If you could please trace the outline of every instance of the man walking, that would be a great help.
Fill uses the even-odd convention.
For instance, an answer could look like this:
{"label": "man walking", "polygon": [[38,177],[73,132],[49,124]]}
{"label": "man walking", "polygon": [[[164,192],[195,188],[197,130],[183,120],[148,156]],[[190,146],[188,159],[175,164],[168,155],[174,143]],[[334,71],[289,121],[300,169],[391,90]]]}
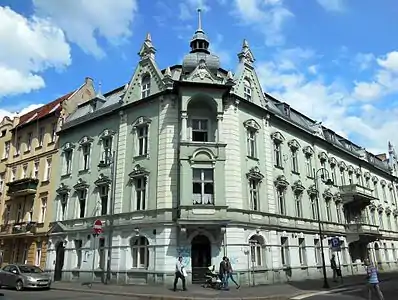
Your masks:
{"label": "man walking", "polygon": [[219,276],[221,280],[222,284],[222,289],[228,290],[228,285],[227,268],[227,262],[226,264],[227,257],[224,256],[222,259],[222,261],[220,263],[219,272]]}
{"label": "man walking", "polygon": [[384,300],[384,297],[380,289],[377,269],[369,259],[365,259],[364,263],[366,268],[368,285],[368,300],[372,300],[372,295],[374,292],[379,300]]}
{"label": "man walking", "polygon": [[331,260],[330,259],[331,267],[331,268],[333,272],[333,281],[336,282],[337,282],[337,266],[335,258],[335,254],[333,254]]}
{"label": "man walking", "polygon": [[226,277],[227,284],[228,286],[228,280],[231,279],[234,284],[235,284],[237,289],[241,288],[240,287],[240,286],[235,280],[233,277],[233,271],[231,263],[228,257],[226,259],[226,263],[227,279]]}
{"label": "man walking", "polygon": [[185,278],[186,274],[185,266],[183,264],[183,260],[181,256],[177,258],[175,274],[174,285],[173,290],[176,291],[177,283],[178,283],[178,279],[181,279],[182,283],[183,290],[186,291],[187,291],[186,286],[186,282]]}

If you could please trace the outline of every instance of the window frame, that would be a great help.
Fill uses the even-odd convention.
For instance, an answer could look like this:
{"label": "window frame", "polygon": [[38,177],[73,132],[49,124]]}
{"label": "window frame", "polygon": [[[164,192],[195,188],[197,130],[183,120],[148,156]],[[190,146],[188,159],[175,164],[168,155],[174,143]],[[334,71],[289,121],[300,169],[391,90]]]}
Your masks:
{"label": "window frame", "polygon": [[[136,237],[131,239],[130,242],[131,260],[132,258],[131,267],[133,269],[143,269],[147,270],[149,267],[149,241],[146,237],[142,236],[138,236]],[[142,261],[142,257],[143,255],[143,259]]]}
{"label": "window frame", "polygon": [[[199,166],[201,165],[192,167],[192,201],[193,205],[203,206],[214,205],[215,203],[215,176],[214,171],[215,171],[213,167]],[[194,187],[195,183],[200,185],[201,193],[199,194],[194,192]],[[212,186],[212,193],[206,193],[206,185],[209,184]],[[195,171],[200,171],[200,179],[195,179]],[[209,174],[211,174],[211,179],[206,179],[206,171],[210,171]],[[201,195],[199,197],[194,195]]]}

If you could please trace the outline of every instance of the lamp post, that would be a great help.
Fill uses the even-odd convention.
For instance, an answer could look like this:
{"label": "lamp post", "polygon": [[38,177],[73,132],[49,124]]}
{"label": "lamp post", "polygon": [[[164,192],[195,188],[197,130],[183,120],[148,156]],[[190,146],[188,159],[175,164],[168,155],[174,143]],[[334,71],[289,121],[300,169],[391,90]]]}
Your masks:
{"label": "lamp post", "polygon": [[[324,283],[323,284],[323,288],[329,288],[328,280],[327,279],[326,266],[324,253],[323,242],[323,235],[321,222],[320,211],[319,197],[318,186],[318,181],[319,177],[321,178],[323,182],[327,185],[333,185],[333,181],[329,178],[329,174],[328,170],[324,168],[321,168],[316,171],[313,168],[313,174],[315,174],[314,180],[315,182],[315,186],[317,202],[317,210],[318,226],[320,241],[321,248],[322,266]],[[326,178],[325,180],[325,176],[326,174]],[[321,174],[317,174],[320,173],[321,171]]]}

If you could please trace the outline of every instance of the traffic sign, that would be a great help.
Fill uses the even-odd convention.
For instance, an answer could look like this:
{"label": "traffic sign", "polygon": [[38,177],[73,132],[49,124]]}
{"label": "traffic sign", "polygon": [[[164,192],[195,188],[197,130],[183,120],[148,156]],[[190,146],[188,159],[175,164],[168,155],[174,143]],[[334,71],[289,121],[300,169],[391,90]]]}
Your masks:
{"label": "traffic sign", "polygon": [[336,252],[341,251],[341,243],[339,238],[338,237],[334,237],[330,239],[331,249]]}
{"label": "traffic sign", "polygon": [[103,232],[102,223],[102,221],[98,219],[94,221],[93,228],[94,234],[98,235]]}

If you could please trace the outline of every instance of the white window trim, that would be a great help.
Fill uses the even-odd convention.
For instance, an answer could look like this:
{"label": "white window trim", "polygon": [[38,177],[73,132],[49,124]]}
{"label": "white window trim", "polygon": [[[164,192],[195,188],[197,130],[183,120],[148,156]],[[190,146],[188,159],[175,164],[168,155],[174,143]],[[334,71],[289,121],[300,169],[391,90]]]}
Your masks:
{"label": "white window trim", "polygon": [[[299,261],[301,266],[306,266],[308,265],[307,258],[307,251],[306,242],[305,238],[298,238],[298,245],[299,257]],[[300,256],[302,261],[300,263]]]}
{"label": "white window trim", "polygon": [[[143,99],[148,97],[151,95],[152,79],[151,75],[149,73],[145,73],[141,78],[140,87],[141,85],[141,99]],[[149,79],[147,82],[146,80],[144,85],[144,78],[145,79],[147,78]]]}
{"label": "white window trim", "polygon": [[43,197],[39,200],[41,200],[40,207],[40,214],[39,223],[43,223],[45,222],[46,212],[47,214],[48,199],[47,197]]}
{"label": "white window trim", "polygon": [[[42,255],[42,242],[36,242],[35,259],[35,264],[37,267],[41,267],[40,266]],[[40,248],[39,246],[40,244]]]}
{"label": "white window trim", "polygon": [[33,172],[32,177],[35,179],[39,179],[40,174],[39,173],[40,168],[39,167],[40,165],[40,161],[36,160],[35,162],[34,160],[33,167]]}
{"label": "white window trim", "polygon": [[[68,204],[70,196],[69,193],[63,193],[59,195],[59,201],[57,201],[57,221],[63,221],[68,219]],[[65,211],[63,214],[63,208],[62,210],[63,203],[62,203],[64,199],[65,203]]]}
{"label": "white window trim", "polygon": [[42,147],[44,143],[45,133],[45,129],[44,127],[40,127],[38,130],[38,138],[37,136],[38,143],[38,147]]}
{"label": "white window trim", "polygon": [[[88,142],[80,145],[80,171],[89,171],[91,168],[92,155],[93,147],[93,143],[89,142]],[[88,156],[87,168],[85,168],[84,159],[85,153],[84,151],[85,147],[89,147]]]}
{"label": "white window trim", "polygon": [[[134,269],[148,269],[149,267],[149,241],[146,237],[142,236],[138,236],[130,240],[131,261],[131,268]],[[140,264],[141,258],[141,251],[142,247],[145,251],[144,252],[144,265]],[[145,238],[145,243],[143,244],[141,243],[141,239]],[[137,245],[133,245],[135,241],[138,241]],[[134,250],[136,250],[136,258],[135,255]],[[135,263],[136,261],[136,265],[135,267]]]}
{"label": "white window trim", "polygon": [[[134,121],[132,125],[133,145],[133,153],[134,158],[143,157],[149,158],[150,156],[151,148],[150,150],[151,130],[151,119],[147,118],[148,117],[141,116]],[[147,137],[146,141],[147,145],[147,153],[142,155],[139,154],[139,149],[138,128],[141,127],[147,127]]]}
{"label": "white window trim", "polygon": [[[188,130],[189,136],[188,140],[191,142],[196,143],[214,143],[215,141],[215,134],[213,137],[212,133],[213,125],[212,127],[211,119],[207,117],[194,116],[190,116],[188,119]],[[205,142],[197,141],[193,141],[193,120],[198,120],[202,121],[202,120],[207,122],[207,141]]]}
{"label": "white window trim", "polygon": [[[88,189],[86,188],[82,188],[75,191],[77,192],[76,197],[76,207],[75,218],[77,219],[86,218],[87,216],[88,195]],[[83,217],[80,217],[81,209],[80,204],[81,206],[81,200],[84,199],[85,203],[84,208]],[[85,197],[81,197],[82,193],[84,193],[83,196]]]}
{"label": "white window trim", "polygon": [[244,99],[246,99],[248,101],[252,102],[253,98],[253,88],[252,83],[250,79],[245,77],[243,81],[243,91]]}
{"label": "white window trim", "polygon": [[105,216],[110,210],[110,200],[111,186],[106,184],[103,184],[98,186],[98,194],[100,206],[100,208],[98,211],[98,215],[100,216],[104,215],[102,213],[102,197],[105,195],[102,193],[102,189],[106,188],[107,190],[107,203],[106,212]]}
{"label": "white window trim", "polygon": [[51,177],[52,169],[52,157],[47,157],[46,160],[45,170],[43,178],[43,182],[47,182],[50,181]]}
{"label": "white window trim", "polygon": [[[72,173],[73,163],[74,152],[73,149],[65,149],[62,154],[62,158],[63,166],[62,175],[69,175]],[[67,159],[67,156],[66,156],[69,152],[70,154],[70,166],[68,171]]]}
{"label": "white window trim", "polygon": [[[279,168],[283,168],[284,166],[283,159],[282,142],[278,141],[274,141],[273,146],[273,155],[274,165]],[[278,156],[276,150],[279,145],[279,149]],[[280,164],[277,163],[277,157],[279,157]]]}
{"label": "white window trim", "polygon": [[[249,240],[250,253],[250,265],[255,268],[263,268],[267,267],[266,252],[266,245],[255,236],[251,236]],[[260,262],[259,259],[259,255],[260,257]]]}
{"label": "white window trim", "polygon": [[[215,184],[215,169],[213,166],[205,165],[207,164],[201,165],[202,164],[197,164],[192,166],[192,179],[191,184],[193,187],[193,171],[194,169],[205,170],[205,169],[212,170],[213,176],[213,193],[212,204],[207,204],[203,202],[207,199],[202,198],[202,204],[194,204],[192,205],[204,206],[211,205],[215,205],[216,195]],[[204,193],[204,190],[202,195],[201,193],[201,196],[208,195]],[[201,180],[201,183],[203,183],[206,181]],[[192,198],[194,194],[192,189]],[[204,189],[204,186],[202,186],[202,189]],[[194,199],[192,199],[192,203],[193,203]]]}
{"label": "white window trim", "polygon": [[[136,183],[137,185],[137,179],[143,179],[145,183],[145,200],[144,198],[145,206],[145,211],[149,209],[148,208],[149,200],[148,202],[149,196],[149,176],[145,175],[141,175],[143,176],[137,176],[131,179],[132,181],[132,188],[131,207],[131,211],[142,211],[144,210],[137,210],[137,188]],[[142,208],[142,203],[141,206]]]}

